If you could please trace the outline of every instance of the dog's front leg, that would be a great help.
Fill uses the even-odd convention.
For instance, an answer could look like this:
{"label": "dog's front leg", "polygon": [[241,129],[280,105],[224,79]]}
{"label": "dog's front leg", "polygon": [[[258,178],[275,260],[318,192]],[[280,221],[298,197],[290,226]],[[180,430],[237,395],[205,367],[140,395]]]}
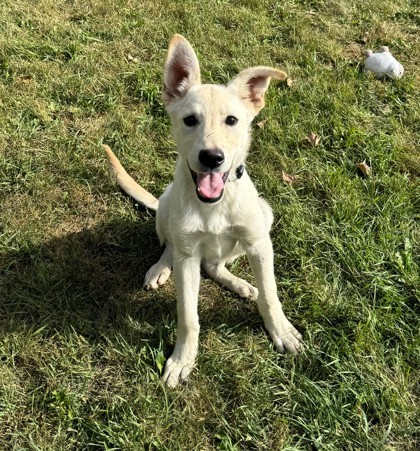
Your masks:
{"label": "dog's front leg", "polygon": [[194,365],[198,347],[199,324],[197,307],[200,278],[200,258],[196,257],[187,257],[175,253],[173,261],[174,268],[174,273],[177,295],[177,312],[178,318],[176,343],[173,353],[166,363],[163,379],[169,387],[174,387],[181,381],[186,381]]}
{"label": "dog's front leg", "polygon": [[256,281],[259,293],[257,299],[259,310],[263,318],[265,326],[269,332],[276,347],[282,352],[296,353],[301,346],[302,338],[301,334],[296,330],[286,317],[284,313],[280,302],[277,295],[277,290],[274,273],[273,249],[270,237],[267,235],[262,239],[248,247],[246,252]]}

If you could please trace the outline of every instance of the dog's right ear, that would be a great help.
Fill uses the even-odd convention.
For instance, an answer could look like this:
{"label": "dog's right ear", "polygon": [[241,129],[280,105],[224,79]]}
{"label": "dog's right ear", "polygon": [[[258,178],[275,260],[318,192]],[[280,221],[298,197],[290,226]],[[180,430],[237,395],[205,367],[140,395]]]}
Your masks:
{"label": "dog's right ear", "polygon": [[162,96],[163,101],[167,105],[174,99],[184,96],[190,87],[200,83],[200,71],[198,58],[189,42],[182,35],[176,34],[172,37],[169,45],[167,57],[164,68],[164,84]]}
{"label": "dog's right ear", "polygon": [[287,79],[287,74],[280,70],[264,66],[256,66],[244,70],[231,80],[228,84],[239,96],[245,104],[255,116],[264,106],[264,99],[265,93],[269,85],[271,78],[282,80]]}

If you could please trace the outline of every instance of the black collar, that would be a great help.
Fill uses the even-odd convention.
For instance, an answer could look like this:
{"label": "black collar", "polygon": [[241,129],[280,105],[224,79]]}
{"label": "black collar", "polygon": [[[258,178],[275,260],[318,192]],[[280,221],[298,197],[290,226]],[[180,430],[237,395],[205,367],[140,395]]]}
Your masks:
{"label": "black collar", "polygon": [[240,167],[239,165],[235,172],[236,178],[239,179],[241,178],[243,174],[245,169],[244,165],[240,165]]}
{"label": "black collar", "polygon": [[228,181],[233,182],[240,179],[243,175],[245,170],[245,168],[243,164],[242,164],[236,168],[235,173],[236,178],[230,180]]}

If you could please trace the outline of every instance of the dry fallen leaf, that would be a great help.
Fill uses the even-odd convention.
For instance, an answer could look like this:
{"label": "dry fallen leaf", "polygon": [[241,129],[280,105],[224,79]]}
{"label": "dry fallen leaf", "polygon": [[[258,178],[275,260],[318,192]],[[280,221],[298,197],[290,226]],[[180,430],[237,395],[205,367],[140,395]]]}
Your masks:
{"label": "dry fallen leaf", "polygon": [[357,168],[366,176],[369,177],[372,171],[371,167],[367,164],[365,160],[362,162],[357,164]]}
{"label": "dry fallen leaf", "polygon": [[282,179],[284,183],[293,184],[299,177],[296,175],[292,175],[288,174],[283,171],[282,172]]}
{"label": "dry fallen leaf", "polygon": [[268,118],[264,119],[257,123],[257,125],[260,129],[264,128],[265,124],[266,123],[268,119],[266,119]]}
{"label": "dry fallen leaf", "polygon": [[308,143],[313,147],[317,146],[319,144],[320,138],[320,137],[313,132],[312,132],[305,138]]}
{"label": "dry fallen leaf", "polygon": [[287,78],[286,83],[288,87],[292,86],[292,85],[294,82],[294,80],[290,78]]}
{"label": "dry fallen leaf", "polygon": [[369,32],[367,32],[369,31],[365,32],[361,39],[361,42],[365,44],[369,41]]}
{"label": "dry fallen leaf", "polygon": [[128,54],[127,57],[128,61],[136,63],[140,62],[139,61],[139,59],[135,57],[134,57],[130,54]]}
{"label": "dry fallen leaf", "polygon": [[29,75],[24,75],[26,76],[21,76],[18,78],[19,82],[24,84],[28,84],[32,82],[32,77]]}

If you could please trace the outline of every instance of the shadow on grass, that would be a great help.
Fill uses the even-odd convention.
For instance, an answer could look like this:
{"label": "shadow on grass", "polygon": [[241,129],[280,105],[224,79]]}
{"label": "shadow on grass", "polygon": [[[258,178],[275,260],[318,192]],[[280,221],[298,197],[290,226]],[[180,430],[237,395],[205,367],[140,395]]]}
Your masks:
{"label": "shadow on grass", "polygon": [[0,255],[0,296],[2,300],[0,307],[0,319],[3,328],[12,329],[27,325],[46,328],[56,331],[70,326],[78,332],[93,338],[98,337],[109,328],[118,327],[119,316],[126,315],[138,316],[140,309],[142,319],[148,321],[159,320],[159,316],[172,310],[172,302],[161,301],[161,294],[144,292],[142,288],[144,274],[148,267],[159,258],[160,251],[158,242],[154,232],[154,221],[148,221],[144,224],[114,221],[94,228],[56,238],[22,252],[13,252]]}
{"label": "shadow on grass", "polygon": [[[32,330],[43,329],[43,335],[51,335],[72,329],[94,343],[121,334],[128,342],[139,344],[145,340],[152,346],[158,346],[168,333],[164,328],[169,324],[174,325],[176,320],[175,288],[172,276],[165,286],[156,291],[146,291],[142,286],[145,273],[160,257],[161,251],[154,229],[155,220],[141,222],[115,221],[97,226],[91,229],[62,236],[26,250],[0,254],[0,327],[4,333],[13,333],[28,327]],[[209,300],[202,307],[202,323],[205,328],[223,325],[262,328],[262,321],[259,316],[255,304],[238,299],[224,299],[229,293],[220,294],[221,288],[211,280],[207,284]]]}

